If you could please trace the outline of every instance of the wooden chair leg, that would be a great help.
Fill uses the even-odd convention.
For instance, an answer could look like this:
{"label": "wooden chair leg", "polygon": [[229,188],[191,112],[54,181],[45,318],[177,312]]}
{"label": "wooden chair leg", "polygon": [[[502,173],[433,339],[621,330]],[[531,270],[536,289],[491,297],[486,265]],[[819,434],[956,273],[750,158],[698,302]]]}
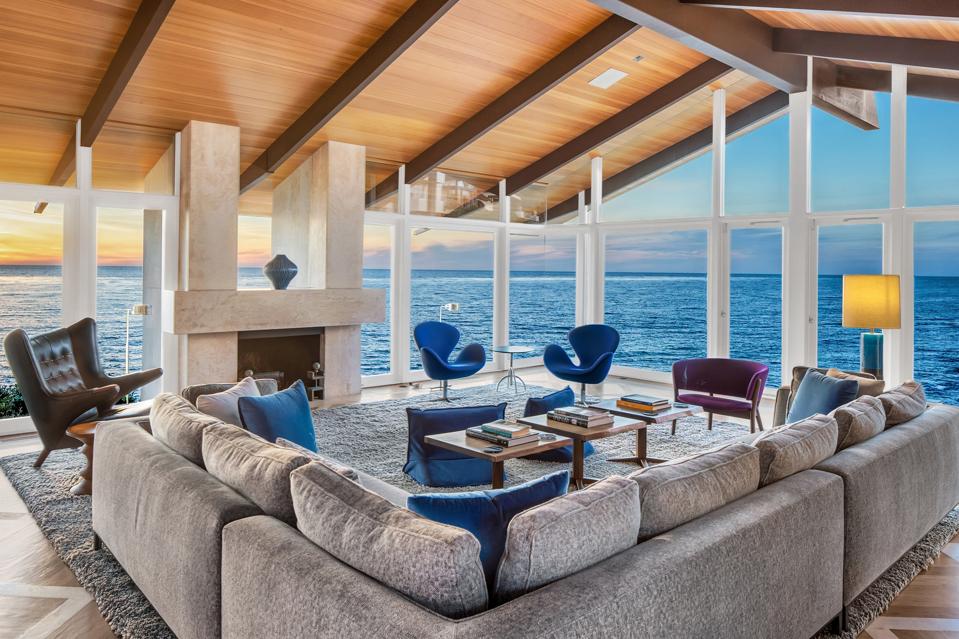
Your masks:
{"label": "wooden chair leg", "polygon": [[673,420],[672,422],[671,431],[671,435],[675,435],[676,434],[677,422],[679,420]]}
{"label": "wooden chair leg", "polygon": [[47,458],[51,451],[47,448],[43,448],[43,449],[37,458],[33,465],[34,468],[40,468]]}
{"label": "wooden chair leg", "polygon": [[753,413],[750,413],[750,434],[753,434],[755,431],[755,419]]}
{"label": "wooden chair leg", "polygon": [[753,412],[755,412],[755,416],[757,424],[758,429],[760,432],[764,431],[764,428],[760,413],[758,409],[758,408]]}
{"label": "wooden chair leg", "polygon": [[713,427],[713,413],[708,413],[707,429],[711,431]]}

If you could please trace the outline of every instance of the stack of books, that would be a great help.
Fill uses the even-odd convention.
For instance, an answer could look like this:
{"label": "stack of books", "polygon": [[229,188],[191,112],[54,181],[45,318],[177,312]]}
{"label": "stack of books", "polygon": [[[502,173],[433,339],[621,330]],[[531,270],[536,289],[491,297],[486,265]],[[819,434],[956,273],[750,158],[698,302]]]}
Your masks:
{"label": "stack of books", "polygon": [[547,415],[548,419],[586,428],[591,428],[611,426],[613,423],[613,416],[604,410],[598,408],[586,407],[565,407],[550,411]]}
{"label": "stack of books", "polygon": [[505,420],[497,421],[467,429],[467,435],[476,438],[504,447],[517,446],[538,441],[539,437],[537,433],[532,432],[529,426]]}
{"label": "stack of books", "polygon": [[667,410],[671,407],[669,400],[638,394],[631,394],[620,397],[616,403],[618,407],[630,410],[649,413],[658,413]]}

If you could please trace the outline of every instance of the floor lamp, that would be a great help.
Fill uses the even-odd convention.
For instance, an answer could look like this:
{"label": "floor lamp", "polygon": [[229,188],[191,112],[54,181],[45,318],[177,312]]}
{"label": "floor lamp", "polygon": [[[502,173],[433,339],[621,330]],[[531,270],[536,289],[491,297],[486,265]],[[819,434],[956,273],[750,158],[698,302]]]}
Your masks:
{"label": "floor lamp", "polygon": [[878,379],[883,379],[883,334],[875,329],[899,329],[901,325],[900,298],[900,277],[896,275],[843,275],[843,288],[842,326],[848,328],[870,329],[861,334],[860,347],[861,371],[874,375]]}
{"label": "floor lamp", "polygon": [[149,316],[152,312],[151,306],[147,304],[136,304],[127,309],[126,318],[125,356],[125,373],[129,373],[130,351],[130,321],[132,316]]}

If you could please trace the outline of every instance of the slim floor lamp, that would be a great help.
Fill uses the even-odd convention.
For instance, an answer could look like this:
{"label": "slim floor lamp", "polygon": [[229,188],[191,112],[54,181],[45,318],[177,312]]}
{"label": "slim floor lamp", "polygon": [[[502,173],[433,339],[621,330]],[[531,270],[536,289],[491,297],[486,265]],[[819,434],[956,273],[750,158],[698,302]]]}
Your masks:
{"label": "slim floor lamp", "polygon": [[126,319],[125,355],[125,373],[129,373],[130,355],[130,321],[132,316],[146,316],[151,315],[152,309],[150,305],[146,304],[135,304],[127,310],[125,319]]}

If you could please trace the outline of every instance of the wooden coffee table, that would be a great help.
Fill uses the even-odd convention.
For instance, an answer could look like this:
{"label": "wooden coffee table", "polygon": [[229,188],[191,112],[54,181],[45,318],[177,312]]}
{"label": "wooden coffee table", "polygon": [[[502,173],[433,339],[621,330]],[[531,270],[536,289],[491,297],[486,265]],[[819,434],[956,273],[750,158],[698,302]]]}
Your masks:
{"label": "wooden coffee table", "polygon": [[548,419],[546,415],[521,418],[517,421],[529,425],[538,430],[553,433],[573,440],[573,458],[572,481],[577,489],[582,489],[585,485],[597,481],[584,476],[584,448],[585,442],[604,438],[628,432],[635,431],[637,444],[637,457],[640,464],[653,463],[657,460],[646,460],[646,434],[647,422],[639,419],[614,415],[614,420],[611,426],[588,428],[581,427]]}
{"label": "wooden coffee table", "polygon": [[504,447],[503,452],[493,453],[487,452],[482,449],[495,444],[484,440],[467,436],[466,430],[434,435],[427,435],[424,439],[425,443],[468,456],[490,461],[492,465],[492,488],[502,488],[504,479],[504,460],[518,458],[570,445],[573,441],[569,437],[559,436],[552,440],[541,440],[527,444],[511,447]]}
{"label": "wooden coffee table", "polygon": [[[640,420],[649,425],[672,422],[672,434],[675,434],[676,420],[704,412],[700,406],[690,405],[682,407],[671,407],[667,410],[657,413],[650,413],[617,407],[615,399],[608,399],[591,406],[605,410],[614,415],[626,418]],[[643,430],[642,442],[641,446],[637,436],[637,450],[634,456],[610,459],[607,461],[638,463],[645,466],[654,463],[660,463],[665,460],[648,458],[646,452],[646,434]]]}
{"label": "wooden coffee table", "polygon": [[70,489],[72,494],[77,495],[91,495],[93,486],[92,482],[93,464],[94,444],[97,422],[86,422],[70,426],[67,430],[67,434],[71,437],[83,443],[81,451],[86,458],[86,462],[85,466],[80,473],[78,482]]}

